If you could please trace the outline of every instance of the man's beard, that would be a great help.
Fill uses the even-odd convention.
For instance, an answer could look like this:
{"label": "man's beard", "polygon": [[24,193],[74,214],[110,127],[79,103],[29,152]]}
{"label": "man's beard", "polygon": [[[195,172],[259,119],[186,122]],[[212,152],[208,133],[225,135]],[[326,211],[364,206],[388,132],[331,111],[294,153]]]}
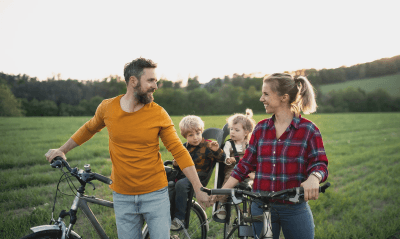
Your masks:
{"label": "man's beard", "polygon": [[148,93],[156,91],[154,90],[156,89],[151,89],[147,91],[142,91],[141,88],[140,80],[139,82],[135,88],[135,92],[134,94],[137,100],[141,103],[146,104],[151,103],[154,99],[153,95]]}

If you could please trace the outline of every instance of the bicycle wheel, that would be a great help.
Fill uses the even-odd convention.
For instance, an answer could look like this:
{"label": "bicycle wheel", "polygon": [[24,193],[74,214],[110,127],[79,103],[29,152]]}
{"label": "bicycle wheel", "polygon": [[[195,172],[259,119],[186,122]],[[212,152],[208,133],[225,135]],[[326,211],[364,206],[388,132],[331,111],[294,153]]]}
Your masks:
{"label": "bicycle wheel", "polygon": [[207,233],[207,229],[206,220],[203,209],[196,203],[193,203],[191,207],[190,214],[190,218],[188,228],[185,230],[175,231],[170,231],[170,234],[171,238],[187,238],[187,235],[188,234],[190,238],[195,239],[206,239]]}
{"label": "bicycle wheel", "polygon": [[[22,239],[61,239],[61,230],[44,230],[46,231],[42,231],[36,232],[21,238]],[[79,239],[82,237],[76,237],[76,236],[71,234],[69,238],[75,239]]]}
{"label": "bicycle wheel", "polygon": [[[207,234],[207,230],[206,219],[204,215],[203,209],[196,203],[195,203],[191,206],[190,215],[189,225],[186,230],[174,231],[170,230],[170,238],[175,239],[180,238],[178,239],[187,238],[187,233],[191,239],[206,239]],[[143,238],[148,239],[150,239],[150,234],[146,224],[143,229]]]}
{"label": "bicycle wheel", "polygon": [[[224,223],[224,238],[227,238],[229,234],[234,227],[239,224],[238,219],[238,214],[241,213],[238,205],[232,204],[225,206],[227,212],[227,216],[226,214],[228,220]],[[237,238],[239,237],[230,237],[233,238]],[[236,235],[237,236],[237,232]]]}

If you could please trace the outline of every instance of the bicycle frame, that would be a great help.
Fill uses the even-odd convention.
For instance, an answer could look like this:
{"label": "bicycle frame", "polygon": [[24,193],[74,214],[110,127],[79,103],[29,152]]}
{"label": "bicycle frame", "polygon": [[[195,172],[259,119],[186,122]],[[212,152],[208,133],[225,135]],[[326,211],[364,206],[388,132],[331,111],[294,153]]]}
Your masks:
{"label": "bicycle frame", "polygon": [[[107,239],[109,238],[95,216],[87,203],[88,202],[99,205],[108,207],[113,208],[113,202],[97,198],[93,196],[89,196],[83,195],[78,192],[70,209],[76,211],[79,207],[88,219],[98,234],[101,239]],[[62,239],[67,238],[64,236],[71,234],[79,238],[81,238],[76,232],[72,230],[73,224],[70,224],[67,229],[65,224],[62,220],[61,216],[56,222],[58,224],[52,225],[44,225],[30,228],[33,232],[37,232],[47,230],[62,230]]]}
{"label": "bicycle frame", "polygon": [[[253,237],[254,237],[252,226],[253,225],[246,225],[243,223],[249,223],[251,224],[255,222],[262,222],[263,226],[261,235],[263,235],[262,239],[263,238],[271,238],[273,237],[271,229],[272,229],[270,209],[270,206],[264,204],[263,207],[265,209],[265,206],[269,209],[263,210],[263,214],[256,216],[249,216],[241,215],[241,213],[238,213],[237,218],[238,224],[239,222],[238,229],[238,236],[242,238]],[[245,199],[238,199],[234,194],[232,189],[231,200],[232,201],[227,203],[233,205],[238,205],[242,203],[247,203]],[[235,231],[235,228],[233,228],[232,231]]]}

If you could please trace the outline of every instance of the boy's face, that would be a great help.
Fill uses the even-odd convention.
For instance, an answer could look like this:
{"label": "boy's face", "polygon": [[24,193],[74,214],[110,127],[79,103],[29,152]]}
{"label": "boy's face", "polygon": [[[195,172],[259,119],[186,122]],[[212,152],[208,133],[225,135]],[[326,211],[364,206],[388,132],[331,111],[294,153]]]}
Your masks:
{"label": "boy's face", "polygon": [[200,143],[202,139],[202,134],[201,130],[196,130],[198,131],[191,131],[187,134],[186,138],[189,144],[194,146],[198,146]]}

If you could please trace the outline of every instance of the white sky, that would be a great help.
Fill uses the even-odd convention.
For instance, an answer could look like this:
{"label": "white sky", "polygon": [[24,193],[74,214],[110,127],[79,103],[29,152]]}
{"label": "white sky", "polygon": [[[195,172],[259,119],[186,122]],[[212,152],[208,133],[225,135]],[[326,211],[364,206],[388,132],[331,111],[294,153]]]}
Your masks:
{"label": "white sky", "polygon": [[231,74],[270,73],[312,68],[320,69],[354,65],[400,54],[400,22],[399,17],[400,1],[258,1],[215,1],[174,1],[170,0],[154,1],[143,0],[139,1],[67,0],[0,0],[0,71],[9,74],[24,74],[44,80],[60,73],[62,79],[72,78],[80,80],[105,78],[111,75],[123,75],[123,65],[138,57],[150,58],[158,64],[158,75],[172,81],[181,80],[186,82],[188,77],[198,75],[200,82],[205,83],[213,78]]}

